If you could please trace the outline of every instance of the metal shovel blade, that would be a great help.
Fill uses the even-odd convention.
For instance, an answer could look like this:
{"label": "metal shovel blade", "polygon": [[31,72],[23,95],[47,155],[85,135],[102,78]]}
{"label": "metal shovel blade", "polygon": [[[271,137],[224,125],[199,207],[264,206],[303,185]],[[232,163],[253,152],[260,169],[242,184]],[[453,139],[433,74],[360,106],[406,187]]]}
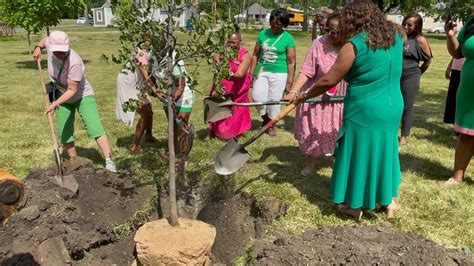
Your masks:
{"label": "metal shovel blade", "polygon": [[248,152],[242,145],[238,143],[235,138],[226,143],[226,144],[216,155],[214,159],[214,168],[216,172],[221,175],[229,175],[235,172],[239,169],[249,160],[250,156]]}
{"label": "metal shovel blade", "polygon": [[204,119],[205,123],[214,122],[227,118],[233,115],[232,108],[232,106],[218,106],[221,104],[226,102],[230,102],[232,101],[228,98],[223,98],[211,96],[204,98]]}
{"label": "metal shovel blade", "polygon": [[75,194],[77,193],[78,189],[78,184],[73,175],[62,175],[62,166],[59,151],[60,150],[55,148],[53,152],[57,168],[57,174],[53,177],[50,180],[50,182],[60,187],[66,188]]}
{"label": "metal shovel blade", "polygon": [[68,175],[60,176],[56,175],[50,179],[50,182],[60,187],[66,188],[75,194],[77,193],[78,189],[78,184],[73,175]]}
{"label": "metal shovel blade", "polygon": [[269,129],[267,128],[273,127],[276,123],[282,119],[297,106],[293,103],[291,103],[283,109],[280,113],[263,127],[258,130],[254,135],[243,144],[239,144],[235,138],[227,142],[225,146],[218,152],[214,159],[214,166],[216,173],[223,175],[227,175],[231,174],[235,172],[245,164],[250,157],[250,155],[246,149],[245,151],[245,147],[253,143]]}

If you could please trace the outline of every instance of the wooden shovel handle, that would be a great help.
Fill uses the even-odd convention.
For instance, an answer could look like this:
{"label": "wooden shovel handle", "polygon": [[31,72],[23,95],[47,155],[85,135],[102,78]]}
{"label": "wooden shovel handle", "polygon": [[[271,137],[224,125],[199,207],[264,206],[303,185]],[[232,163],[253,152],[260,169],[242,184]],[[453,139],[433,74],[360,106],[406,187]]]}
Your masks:
{"label": "wooden shovel handle", "polygon": [[277,117],[273,119],[269,122],[263,127],[258,130],[257,133],[244,143],[241,145],[241,149],[249,145],[259,138],[262,134],[266,132],[268,128],[272,127],[274,125],[283,118],[294,109],[295,109],[296,105],[292,103],[287,106],[286,106],[284,110],[279,113]]}
{"label": "wooden shovel handle", "polygon": [[296,108],[296,105],[292,103],[287,106],[286,106],[284,110],[279,113],[276,118],[272,119],[265,127],[265,128],[269,129],[268,128],[273,126],[279,121],[285,117],[287,115],[294,109]]}
{"label": "wooden shovel handle", "polygon": [[[46,88],[42,72],[41,61],[37,59],[37,63],[39,75],[39,81],[42,89],[43,99],[44,97],[45,108],[47,108],[50,106],[49,97],[47,93],[46,92]],[[54,128],[54,124],[52,114],[50,111],[47,115],[49,127],[51,132],[51,136],[53,144],[53,148],[58,151],[59,147],[57,141],[56,133]]]}

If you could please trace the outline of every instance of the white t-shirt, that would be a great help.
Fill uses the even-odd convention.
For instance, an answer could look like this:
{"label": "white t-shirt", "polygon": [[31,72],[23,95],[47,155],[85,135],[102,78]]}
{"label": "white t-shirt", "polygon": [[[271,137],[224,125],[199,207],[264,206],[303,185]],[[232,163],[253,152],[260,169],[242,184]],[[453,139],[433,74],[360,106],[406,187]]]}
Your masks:
{"label": "white t-shirt", "polygon": [[[49,41],[47,37],[45,44],[47,50],[48,62],[48,73],[51,79],[65,91],[67,90],[67,79],[74,81],[79,82],[76,94],[72,98],[67,101],[67,103],[73,103],[85,96],[95,95],[93,89],[87,80],[84,71],[85,69],[84,64],[80,56],[72,49],[70,49],[68,57],[63,61],[57,58],[49,49]],[[58,76],[61,71],[61,74],[58,81]]]}

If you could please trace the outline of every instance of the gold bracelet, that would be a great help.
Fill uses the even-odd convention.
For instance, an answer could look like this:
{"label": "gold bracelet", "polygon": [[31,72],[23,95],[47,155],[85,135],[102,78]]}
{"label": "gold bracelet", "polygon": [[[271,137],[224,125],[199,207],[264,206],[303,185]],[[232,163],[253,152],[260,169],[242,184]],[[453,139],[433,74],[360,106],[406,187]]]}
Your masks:
{"label": "gold bracelet", "polygon": [[295,91],[289,91],[288,94],[290,93],[294,93],[296,96],[297,98],[299,94],[299,93]]}

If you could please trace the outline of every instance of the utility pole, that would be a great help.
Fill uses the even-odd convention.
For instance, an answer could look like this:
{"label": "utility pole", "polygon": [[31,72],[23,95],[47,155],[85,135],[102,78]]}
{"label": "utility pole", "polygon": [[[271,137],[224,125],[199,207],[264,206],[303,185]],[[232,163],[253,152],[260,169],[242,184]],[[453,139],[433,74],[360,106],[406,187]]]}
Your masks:
{"label": "utility pole", "polygon": [[304,12],[303,17],[304,15],[303,20],[303,29],[302,27],[303,32],[307,33],[308,31],[308,2],[307,0],[303,0]]}

